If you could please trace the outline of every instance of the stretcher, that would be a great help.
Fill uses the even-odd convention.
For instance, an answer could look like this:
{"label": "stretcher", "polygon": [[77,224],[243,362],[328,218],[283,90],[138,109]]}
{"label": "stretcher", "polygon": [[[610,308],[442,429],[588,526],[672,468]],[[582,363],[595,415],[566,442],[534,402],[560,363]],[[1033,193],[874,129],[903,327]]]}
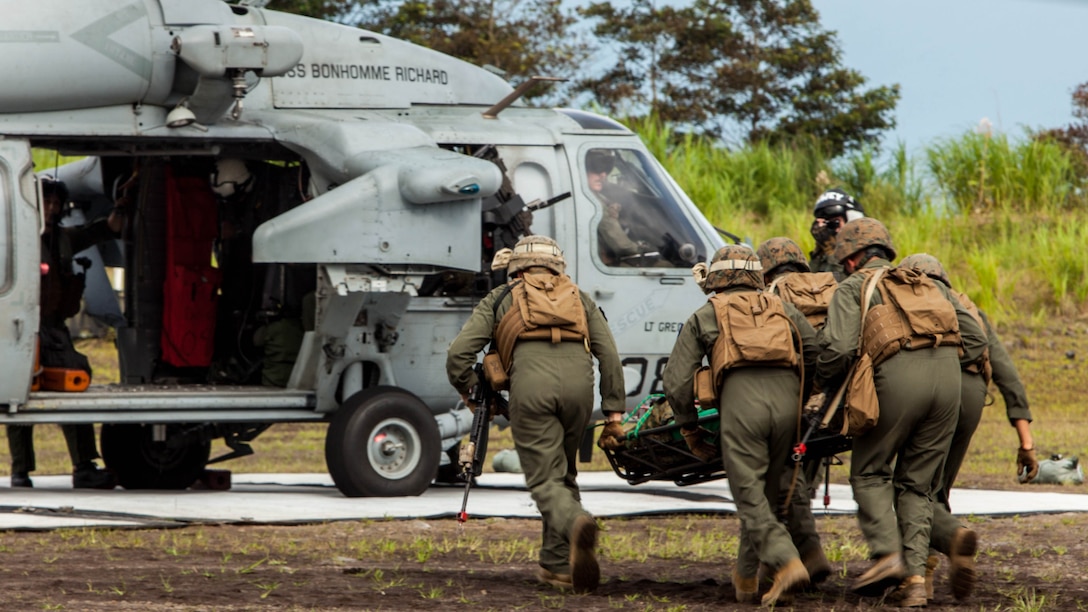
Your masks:
{"label": "stretcher", "polygon": [[[690,452],[663,394],[652,394],[644,399],[622,422],[627,434],[620,449],[603,449],[614,472],[632,485],[653,481],[671,481],[681,487],[728,477],[721,460],[705,462]],[[796,462],[801,462],[807,475],[811,479],[825,459],[850,450],[851,438],[820,426],[818,417],[810,418],[806,416],[803,427],[803,436],[788,459],[791,466]],[[698,409],[698,424],[709,433],[706,441],[720,448],[721,441],[719,412],[717,408]]]}

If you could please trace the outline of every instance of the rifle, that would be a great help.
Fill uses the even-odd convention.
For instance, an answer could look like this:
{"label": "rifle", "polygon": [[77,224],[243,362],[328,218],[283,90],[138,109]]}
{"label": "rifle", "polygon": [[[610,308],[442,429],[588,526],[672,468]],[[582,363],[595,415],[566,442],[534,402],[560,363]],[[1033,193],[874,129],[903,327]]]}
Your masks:
{"label": "rifle", "polygon": [[[842,382],[835,393],[825,392],[819,405],[811,405],[816,398],[810,398],[802,413],[802,420],[808,426],[800,441],[794,447],[789,461],[795,466],[802,464],[809,452],[814,450],[815,457],[821,461],[824,469],[824,492],[823,501],[825,508],[830,504],[829,481],[830,467],[834,460],[834,454],[850,449],[850,440],[839,431],[840,426],[833,424],[834,417],[841,413],[845,397],[846,383]],[[809,443],[816,434],[815,448],[810,448]],[[810,479],[816,476],[816,472],[804,475]],[[790,500],[787,496],[787,507]]]}
{"label": "rifle", "polygon": [[465,480],[465,490],[461,510],[458,516],[459,523],[465,523],[468,518],[466,510],[469,494],[474,478],[481,474],[486,455],[491,420],[494,414],[508,414],[508,402],[504,397],[493,389],[485,377],[482,363],[477,363],[474,368],[478,381],[469,398],[470,403],[476,406],[468,443],[461,447],[459,455],[460,472],[459,477]]}
{"label": "rifle", "polygon": [[538,199],[526,203],[520,194],[510,194],[506,199],[502,199],[498,194],[484,201],[483,219],[485,226],[494,227],[494,249],[513,246],[519,238],[531,234],[530,227],[532,219],[532,213],[545,209],[571,197],[572,192],[566,192],[546,200]]}

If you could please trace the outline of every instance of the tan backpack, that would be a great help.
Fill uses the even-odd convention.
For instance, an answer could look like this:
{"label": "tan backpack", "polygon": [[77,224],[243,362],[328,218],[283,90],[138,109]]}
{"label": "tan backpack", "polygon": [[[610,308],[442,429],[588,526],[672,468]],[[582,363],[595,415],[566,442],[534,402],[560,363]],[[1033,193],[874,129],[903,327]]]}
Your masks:
{"label": "tan backpack", "polygon": [[513,283],[511,292],[513,304],[496,327],[495,342],[504,368],[508,373],[515,343],[522,340],[545,340],[554,343],[569,341],[583,342],[588,353],[589,349],[589,336],[587,319],[578,288],[566,274],[556,275],[549,273],[523,273],[521,281]]}
{"label": "tan backpack", "polygon": [[720,334],[711,351],[711,366],[714,389],[720,389],[725,371],[732,368],[751,366],[776,367],[798,367],[799,361],[793,323],[786,313],[781,298],[765,292],[744,292],[742,293],[716,294],[709,299],[714,306]]}
{"label": "tan backpack", "polygon": [[809,273],[795,272],[781,276],[772,283],[768,291],[776,294],[786,302],[795,306],[817,330],[823,327],[826,321],[828,308],[833,294],[838,284],[832,272]]}
{"label": "tan backpack", "polygon": [[874,366],[878,366],[901,349],[914,350],[935,346],[960,345],[959,326],[955,308],[929,277],[912,269],[892,268],[880,279],[879,286],[883,303],[875,306],[867,314],[864,321],[863,344],[864,350],[871,356]]}

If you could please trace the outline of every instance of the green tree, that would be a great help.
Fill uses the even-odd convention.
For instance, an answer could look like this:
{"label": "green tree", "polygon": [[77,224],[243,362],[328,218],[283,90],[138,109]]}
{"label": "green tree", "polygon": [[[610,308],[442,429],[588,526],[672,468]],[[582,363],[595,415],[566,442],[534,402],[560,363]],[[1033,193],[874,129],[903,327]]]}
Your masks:
{"label": "green tree", "polygon": [[266,7],[271,10],[293,13],[309,17],[342,22],[346,20],[350,20],[352,15],[358,10],[361,3],[354,0],[271,0]]}
{"label": "green tree", "polygon": [[845,67],[833,32],[823,30],[810,0],[696,0],[688,6],[657,6],[653,0],[634,0],[617,8],[610,1],[594,3],[580,10],[582,15],[595,20],[594,33],[614,49],[615,61],[578,84],[604,108],[624,114],[654,114],[684,129],[734,142],[739,140],[779,142],[805,136],[820,138],[833,156],[879,143],[880,133],[895,126],[893,114],[900,95],[897,85],[865,89],[866,79],[858,72]]}
{"label": "green tree", "polygon": [[1088,83],[1082,83],[1075,88],[1072,94],[1072,113],[1075,121],[1062,128],[1054,128],[1034,134],[1035,138],[1041,140],[1052,140],[1057,142],[1070,152],[1077,176],[1082,179],[1088,178]]}
{"label": "green tree", "polygon": [[[516,81],[538,75],[572,79],[591,51],[587,40],[572,29],[578,20],[573,10],[564,8],[560,0],[380,0],[359,10],[357,25],[430,48],[481,66],[492,66],[501,70],[507,78]],[[556,102],[565,101],[566,86],[543,86],[528,94]]]}

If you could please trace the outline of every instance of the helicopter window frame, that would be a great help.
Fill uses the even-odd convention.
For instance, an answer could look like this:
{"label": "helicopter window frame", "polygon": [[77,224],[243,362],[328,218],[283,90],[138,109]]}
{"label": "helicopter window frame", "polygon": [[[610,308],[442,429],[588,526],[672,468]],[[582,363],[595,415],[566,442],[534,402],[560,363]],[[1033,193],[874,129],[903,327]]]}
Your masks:
{"label": "helicopter window frame", "polygon": [[[644,274],[651,269],[656,274],[667,273],[680,274],[688,272],[695,263],[708,260],[710,246],[700,230],[702,226],[688,208],[691,204],[656,160],[644,149],[610,143],[589,143],[582,146],[578,159],[579,170],[585,178],[582,182],[582,191],[592,204],[593,212],[589,220],[589,243],[594,265],[607,274]],[[611,167],[601,188],[594,189],[590,166],[600,167],[601,155],[611,156]],[[646,249],[623,257],[622,263],[614,251],[603,243],[607,234],[619,248],[631,250]],[[618,218],[626,209],[625,220],[641,228],[642,239],[632,240],[630,226],[624,227]],[[666,228],[665,234],[656,234],[652,228]],[[614,222],[608,219],[610,206],[616,206],[612,210]],[[694,249],[692,254],[680,249],[689,246]],[[613,201],[609,203],[604,199],[611,193]],[[589,161],[596,153],[597,159]],[[691,260],[683,260],[685,254]]]}
{"label": "helicopter window frame", "polygon": [[10,292],[14,284],[15,274],[14,266],[16,243],[14,232],[14,208],[17,204],[17,195],[16,184],[12,179],[10,168],[6,163],[0,162],[0,235],[3,239],[0,245],[0,295],[5,295]]}

